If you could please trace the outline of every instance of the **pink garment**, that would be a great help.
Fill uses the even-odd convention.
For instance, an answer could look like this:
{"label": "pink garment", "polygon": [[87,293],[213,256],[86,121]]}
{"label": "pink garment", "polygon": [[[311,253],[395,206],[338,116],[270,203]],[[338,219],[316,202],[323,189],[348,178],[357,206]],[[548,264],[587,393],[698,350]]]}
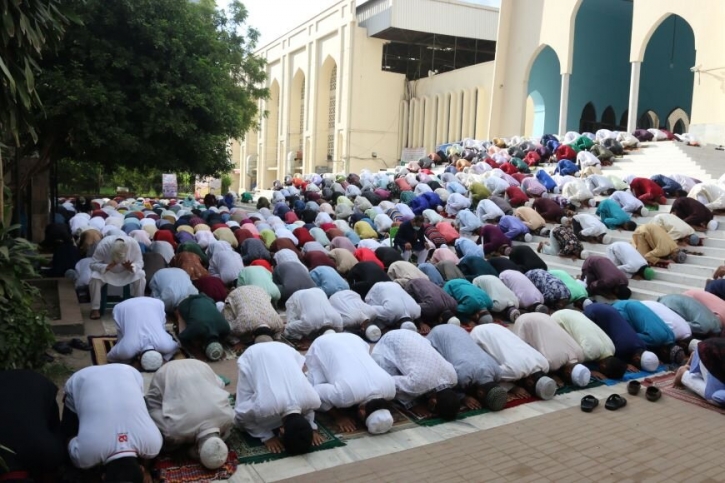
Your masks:
{"label": "pink garment", "polygon": [[713,294],[700,289],[692,289],[683,293],[683,295],[690,297],[698,301],[704,305],[720,319],[722,325],[725,326],[725,301]]}
{"label": "pink garment", "polygon": [[450,249],[446,246],[447,247],[442,247],[435,250],[431,258],[431,263],[436,264],[442,261],[451,261],[456,264],[458,264],[459,260],[458,256]]}
{"label": "pink garment", "polygon": [[500,279],[516,296],[519,300],[521,308],[526,309],[530,308],[538,304],[544,304],[544,296],[528,278],[521,272],[513,270],[506,270],[498,275]]}

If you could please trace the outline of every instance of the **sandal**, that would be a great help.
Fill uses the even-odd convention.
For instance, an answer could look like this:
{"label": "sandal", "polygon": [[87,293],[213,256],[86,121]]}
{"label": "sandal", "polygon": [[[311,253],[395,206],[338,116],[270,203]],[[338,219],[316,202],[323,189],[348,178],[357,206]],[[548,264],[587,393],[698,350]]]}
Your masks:
{"label": "sandal", "polygon": [[604,407],[608,410],[614,411],[626,406],[627,400],[621,396],[617,394],[613,394],[608,397]]}
{"label": "sandal", "polygon": [[74,349],[80,350],[83,351],[90,351],[91,348],[90,348],[89,344],[77,338],[75,338],[71,340],[69,345]]}
{"label": "sandal", "polygon": [[599,400],[595,397],[591,395],[587,395],[582,398],[581,403],[581,410],[584,412],[591,412],[599,405]]}
{"label": "sandal", "polygon": [[660,399],[662,394],[660,389],[654,386],[651,386],[646,389],[646,397],[648,401],[654,402]]}
{"label": "sandal", "polygon": [[63,355],[68,355],[72,353],[72,349],[71,345],[67,342],[64,341],[60,341],[53,344],[52,348],[57,352]]}
{"label": "sandal", "polygon": [[638,395],[639,392],[641,388],[641,384],[639,381],[633,380],[628,383],[627,389],[629,394],[635,396],[633,395]]}

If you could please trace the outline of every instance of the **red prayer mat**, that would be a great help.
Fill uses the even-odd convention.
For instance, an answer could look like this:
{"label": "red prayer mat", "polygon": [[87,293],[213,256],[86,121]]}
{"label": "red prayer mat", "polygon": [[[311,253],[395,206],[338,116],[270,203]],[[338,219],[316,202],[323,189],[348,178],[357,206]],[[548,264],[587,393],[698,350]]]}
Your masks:
{"label": "red prayer mat", "polygon": [[674,387],[672,385],[676,375],[674,372],[660,376],[652,377],[644,379],[643,384],[646,387],[653,385],[661,390],[663,394],[679,400],[685,402],[713,411],[719,412],[721,414],[725,414],[725,408],[720,408],[709,403],[699,396],[688,389],[683,387]]}
{"label": "red prayer mat", "polygon": [[220,468],[216,470],[209,470],[203,467],[198,461],[187,458],[179,460],[175,460],[170,456],[165,456],[158,458],[155,464],[154,469],[158,474],[159,481],[167,483],[200,483],[218,480],[225,480],[230,478],[236,471],[238,464],[238,456],[234,451],[230,451],[226,463]]}

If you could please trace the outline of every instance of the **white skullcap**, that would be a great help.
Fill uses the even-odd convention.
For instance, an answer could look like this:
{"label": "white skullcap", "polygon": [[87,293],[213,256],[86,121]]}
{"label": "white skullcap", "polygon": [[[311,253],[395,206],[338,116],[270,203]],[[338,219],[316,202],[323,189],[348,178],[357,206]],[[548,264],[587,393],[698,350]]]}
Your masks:
{"label": "white skullcap", "polygon": [[153,372],[159,369],[163,363],[163,358],[159,351],[151,350],[144,353],[141,358],[141,365],[144,370],[149,372]]}
{"label": "white skullcap", "polygon": [[659,360],[657,356],[653,353],[649,351],[644,351],[641,356],[640,363],[641,368],[645,371],[650,372],[654,372],[659,365]]}
{"label": "white skullcap", "polygon": [[565,216],[561,218],[561,223],[562,225],[566,225],[569,221],[569,218]]}
{"label": "white skullcap", "polygon": [[713,219],[707,223],[707,226],[708,230],[715,230],[717,229],[719,225],[718,221],[717,221]]}
{"label": "white skullcap", "polygon": [[407,321],[402,324],[401,325],[401,329],[409,330],[418,332],[417,331],[417,328],[413,322]]}
{"label": "white skullcap", "polygon": [[379,327],[375,325],[369,325],[365,331],[365,335],[368,340],[372,342],[377,342],[381,337],[381,331]]}
{"label": "white skullcap", "polygon": [[550,400],[555,396],[557,388],[557,384],[554,380],[547,376],[542,376],[537,382],[535,388],[535,392],[538,397],[543,400]]}
{"label": "white skullcap", "polygon": [[217,309],[220,313],[223,312],[225,305],[225,303],[220,301],[219,302],[215,302],[217,303],[215,304]]}
{"label": "white skullcap", "polygon": [[333,329],[327,329],[323,334],[323,335],[334,334],[337,332]]}
{"label": "white skullcap", "polygon": [[593,199],[591,199],[588,201],[588,205],[591,207],[595,207],[596,205],[596,201]]}
{"label": "white skullcap", "polygon": [[640,211],[641,216],[646,217],[647,215],[648,217],[649,211],[646,207],[642,207]]}
{"label": "white skullcap", "polygon": [[267,335],[259,335],[254,339],[255,344],[257,343],[272,342],[273,340],[273,338],[271,336]]}
{"label": "white skullcap", "polygon": [[389,410],[385,409],[379,409],[370,414],[366,419],[365,423],[369,433],[374,434],[382,434],[388,432],[391,428],[394,422],[393,418]]}
{"label": "white skullcap", "polygon": [[605,244],[609,244],[612,242],[612,238],[609,234],[605,234],[602,238],[602,243]]}
{"label": "white skullcap", "polygon": [[454,316],[447,321],[448,325],[449,324],[460,326],[461,324],[460,319]]}
{"label": "white skullcap", "polygon": [[571,375],[572,381],[576,386],[580,387],[584,387],[588,385],[590,381],[591,377],[591,373],[589,369],[585,366],[581,364],[577,364],[573,369]]}
{"label": "white skullcap", "polygon": [[214,436],[203,441],[199,449],[199,453],[200,461],[205,468],[212,469],[217,469],[223,466],[228,457],[228,448],[224,441],[220,437]]}
{"label": "white skullcap", "polygon": [[589,257],[590,253],[588,250],[583,250],[580,254],[581,259],[585,259]]}
{"label": "white skullcap", "polygon": [[585,308],[592,304],[593,302],[592,300],[587,298],[587,299],[584,300],[582,306]]}
{"label": "white skullcap", "polygon": [[693,338],[688,345],[688,349],[689,353],[693,353],[696,350],[697,346],[701,341]]}

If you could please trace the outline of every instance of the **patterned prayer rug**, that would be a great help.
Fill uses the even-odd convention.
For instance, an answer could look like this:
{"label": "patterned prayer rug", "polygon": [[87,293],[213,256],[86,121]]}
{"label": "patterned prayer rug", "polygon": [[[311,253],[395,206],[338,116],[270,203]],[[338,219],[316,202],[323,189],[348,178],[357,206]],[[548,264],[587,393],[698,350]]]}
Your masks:
{"label": "patterned prayer rug", "polygon": [[[110,351],[117,341],[117,336],[88,336],[88,342],[91,347],[90,353],[93,365],[103,365],[108,364],[107,356]],[[173,360],[185,359],[189,357],[187,355],[182,349],[174,355]]]}
{"label": "patterned prayer rug", "polygon": [[[508,401],[504,408],[504,410],[539,400],[538,398],[519,388],[520,394],[513,394],[509,392],[508,397]],[[401,408],[401,411],[412,421],[421,426],[434,426],[448,422],[440,418],[435,417],[427,418],[423,418],[408,409]],[[584,387],[579,387],[572,385],[566,385],[558,389],[556,393],[558,395],[576,391],[586,390],[603,385],[602,382],[592,379],[588,385]],[[471,410],[462,405],[456,420],[461,420],[474,416],[493,412],[488,409]]]}
{"label": "patterned prayer rug", "polygon": [[238,457],[235,452],[230,451],[226,463],[220,468],[216,470],[209,470],[205,468],[197,461],[189,458],[175,459],[171,456],[163,456],[157,459],[154,467],[155,479],[163,483],[201,483],[218,480],[226,480],[232,477],[236,470],[238,465]]}
{"label": "patterned prayer rug", "polygon": [[[394,406],[389,408],[393,419],[393,426],[391,430],[398,430],[413,426],[412,421],[398,408]],[[358,421],[356,431],[349,433],[336,433],[336,435],[343,440],[348,440],[363,436],[368,434],[366,427]],[[327,413],[321,412],[317,412],[315,416],[316,422],[321,423],[332,431],[337,430],[336,424],[333,418]]]}
{"label": "patterned prayer rug", "polygon": [[[290,456],[285,452],[278,454],[270,453],[265,445],[258,439],[252,437],[246,433],[234,428],[231,435],[227,440],[227,444],[230,450],[235,452],[238,456],[238,460],[240,464],[253,464],[282,459]],[[322,424],[317,421],[318,431],[323,440],[322,444],[312,448],[312,452],[330,449],[337,447],[345,446],[345,443],[338,438],[328,429]]]}
{"label": "patterned prayer rug", "polygon": [[671,397],[721,414],[725,414],[725,408],[720,408],[707,402],[703,398],[684,387],[673,387],[672,384],[677,374],[672,373],[659,376],[646,378],[642,383],[646,387],[653,385],[661,390],[663,394]]}

